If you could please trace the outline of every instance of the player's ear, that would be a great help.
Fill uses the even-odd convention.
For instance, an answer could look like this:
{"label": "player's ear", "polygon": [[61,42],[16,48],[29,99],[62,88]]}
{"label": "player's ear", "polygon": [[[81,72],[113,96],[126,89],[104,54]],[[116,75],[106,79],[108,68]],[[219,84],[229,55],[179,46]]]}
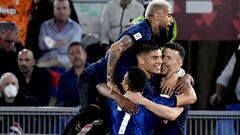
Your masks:
{"label": "player's ear", "polygon": [[183,60],[179,57],[177,61],[177,68],[181,68],[183,64]]}
{"label": "player's ear", "polygon": [[143,55],[137,55],[138,64],[140,65],[144,64],[144,60],[142,56]]}
{"label": "player's ear", "polygon": [[128,84],[125,84],[125,88],[124,91],[126,92],[130,90],[128,89],[130,89]]}

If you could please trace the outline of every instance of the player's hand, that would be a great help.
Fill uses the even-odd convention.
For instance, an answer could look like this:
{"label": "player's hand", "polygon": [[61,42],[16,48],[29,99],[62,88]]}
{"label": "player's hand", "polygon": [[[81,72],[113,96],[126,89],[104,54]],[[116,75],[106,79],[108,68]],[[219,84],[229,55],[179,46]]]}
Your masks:
{"label": "player's hand", "polygon": [[121,95],[119,95],[117,99],[116,100],[116,101],[118,105],[119,106],[123,109],[122,110],[132,115],[133,113],[134,115],[137,111],[137,108],[135,104],[125,97]]}
{"label": "player's hand", "polygon": [[160,85],[161,91],[162,94],[171,95],[173,91],[175,88],[178,78],[177,73],[175,72],[173,73],[167,78],[161,81]]}
{"label": "player's hand", "polygon": [[194,81],[192,77],[193,76],[188,75],[190,74],[184,73],[186,74],[182,77],[178,79],[175,90],[176,91],[180,93],[184,92],[182,91],[185,90],[191,85],[194,85]]}
{"label": "player's hand", "polygon": [[115,91],[119,93],[120,94],[121,93],[117,86],[114,82],[110,81],[109,82],[108,80],[107,85],[110,89]]}
{"label": "player's hand", "polygon": [[213,107],[214,106],[219,103],[221,99],[221,95],[220,95],[216,93],[214,94],[210,97],[210,103]]}
{"label": "player's hand", "polygon": [[141,93],[137,92],[132,92],[128,91],[123,95],[126,97],[132,102],[136,104],[138,104],[143,105],[144,103],[144,98]]}

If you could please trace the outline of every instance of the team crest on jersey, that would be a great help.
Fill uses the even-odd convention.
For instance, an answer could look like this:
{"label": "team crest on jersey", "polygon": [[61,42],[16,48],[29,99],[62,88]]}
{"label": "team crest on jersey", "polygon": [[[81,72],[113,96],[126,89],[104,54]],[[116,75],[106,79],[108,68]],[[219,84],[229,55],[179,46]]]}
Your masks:
{"label": "team crest on jersey", "polygon": [[133,35],[136,41],[137,40],[138,40],[142,38],[141,32],[140,34],[139,32]]}

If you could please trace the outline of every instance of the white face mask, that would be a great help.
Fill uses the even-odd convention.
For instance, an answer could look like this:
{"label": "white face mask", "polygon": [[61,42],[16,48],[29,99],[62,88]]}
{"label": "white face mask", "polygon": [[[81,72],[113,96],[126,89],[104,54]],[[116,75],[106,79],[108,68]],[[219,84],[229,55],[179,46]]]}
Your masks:
{"label": "white face mask", "polygon": [[17,89],[14,85],[10,84],[8,86],[7,85],[3,91],[4,95],[10,98],[15,97],[16,97],[17,93],[18,93]]}

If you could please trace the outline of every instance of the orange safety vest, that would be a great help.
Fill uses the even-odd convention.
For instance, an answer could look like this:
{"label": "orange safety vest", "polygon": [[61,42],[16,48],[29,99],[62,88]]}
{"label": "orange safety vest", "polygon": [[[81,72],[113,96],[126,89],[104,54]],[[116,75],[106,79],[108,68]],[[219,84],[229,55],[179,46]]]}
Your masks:
{"label": "orange safety vest", "polygon": [[0,0],[0,21],[8,21],[15,22],[18,27],[20,31],[20,40],[23,45],[25,44],[26,35],[28,20],[29,22],[29,15],[30,13],[32,0]]}

